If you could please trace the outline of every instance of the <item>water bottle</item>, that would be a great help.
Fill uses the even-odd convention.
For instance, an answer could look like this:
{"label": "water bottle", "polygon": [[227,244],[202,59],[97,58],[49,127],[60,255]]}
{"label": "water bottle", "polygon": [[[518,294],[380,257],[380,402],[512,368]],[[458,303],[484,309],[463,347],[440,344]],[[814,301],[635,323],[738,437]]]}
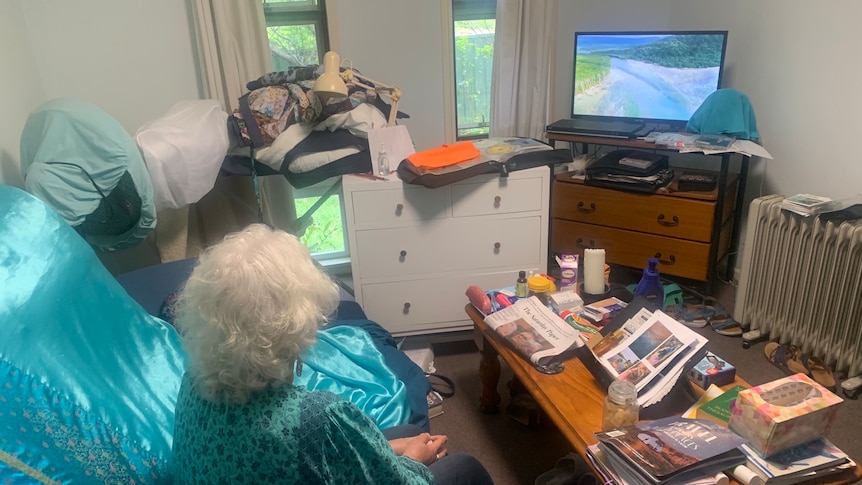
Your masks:
{"label": "water bottle", "polygon": [[658,262],[658,258],[649,258],[647,267],[644,268],[643,275],[634,292],[634,297],[643,296],[648,300],[653,310],[664,310],[664,288],[660,280],[659,273],[657,268]]}
{"label": "water bottle", "polygon": [[390,174],[390,168],[388,156],[386,151],[385,144],[381,144],[378,157],[378,175],[384,177],[388,177]]}

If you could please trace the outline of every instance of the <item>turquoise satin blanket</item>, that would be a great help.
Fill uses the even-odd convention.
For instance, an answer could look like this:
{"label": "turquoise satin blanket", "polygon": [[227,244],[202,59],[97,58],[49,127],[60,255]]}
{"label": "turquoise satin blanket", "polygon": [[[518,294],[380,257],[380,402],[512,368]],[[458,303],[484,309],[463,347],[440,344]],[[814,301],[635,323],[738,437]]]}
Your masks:
{"label": "turquoise satin blanket", "polygon": [[[36,198],[16,188],[0,185],[0,372],[0,476],[0,483],[31,483],[35,481],[69,483],[169,483],[174,407],[186,363],[179,336],[172,326],[148,314],[122,288],[100,262],[91,248],[55,211]],[[349,325],[321,330],[317,344],[305,353],[303,371],[297,382],[311,389],[327,389],[352,402],[377,421],[381,428],[406,423],[411,412],[405,386],[388,368],[366,331]]]}

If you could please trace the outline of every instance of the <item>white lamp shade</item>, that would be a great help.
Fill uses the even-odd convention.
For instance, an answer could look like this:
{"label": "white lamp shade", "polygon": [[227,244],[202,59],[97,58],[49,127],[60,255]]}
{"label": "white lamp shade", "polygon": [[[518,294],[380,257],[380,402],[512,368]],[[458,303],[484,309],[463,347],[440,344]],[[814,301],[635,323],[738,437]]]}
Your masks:
{"label": "white lamp shade", "polygon": [[313,91],[321,96],[338,97],[347,97],[347,88],[339,73],[340,63],[340,56],[336,53],[332,51],[327,51],[324,56],[324,71],[322,75],[318,77],[313,87]]}

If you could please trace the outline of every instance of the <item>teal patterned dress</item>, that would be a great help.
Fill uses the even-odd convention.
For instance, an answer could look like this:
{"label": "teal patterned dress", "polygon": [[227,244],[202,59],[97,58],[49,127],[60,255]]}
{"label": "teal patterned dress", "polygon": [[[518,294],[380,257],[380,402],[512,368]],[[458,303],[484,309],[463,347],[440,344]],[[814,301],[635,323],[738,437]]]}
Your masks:
{"label": "teal patterned dress", "polygon": [[173,453],[173,469],[177,484],[205,483],[308,484],[433,484],[432,474],[425,465],[406,457],[396,456],[375,423],[356,406],[327,391],[308,391],[304,387],[287,385],[258,392],[245,404],[235,405],[205,401],[197,392],[188,372],[184,377],[176,408]]}

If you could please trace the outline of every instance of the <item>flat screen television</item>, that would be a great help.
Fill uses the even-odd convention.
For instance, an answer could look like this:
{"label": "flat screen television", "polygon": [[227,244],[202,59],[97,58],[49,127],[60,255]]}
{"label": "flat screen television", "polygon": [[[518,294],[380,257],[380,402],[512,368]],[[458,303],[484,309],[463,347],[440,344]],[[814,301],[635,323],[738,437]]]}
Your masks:
{"label": "flat screen television", "polygon": [[574,46],[572,118],[589,118],[605,120],[628,120],[657,125],[657,128],[678,129],[683,128],[691,116],[707,97],[721,86],[725,57],[727,31],[668,31],[664,32],[579,32],[575,34]]}

